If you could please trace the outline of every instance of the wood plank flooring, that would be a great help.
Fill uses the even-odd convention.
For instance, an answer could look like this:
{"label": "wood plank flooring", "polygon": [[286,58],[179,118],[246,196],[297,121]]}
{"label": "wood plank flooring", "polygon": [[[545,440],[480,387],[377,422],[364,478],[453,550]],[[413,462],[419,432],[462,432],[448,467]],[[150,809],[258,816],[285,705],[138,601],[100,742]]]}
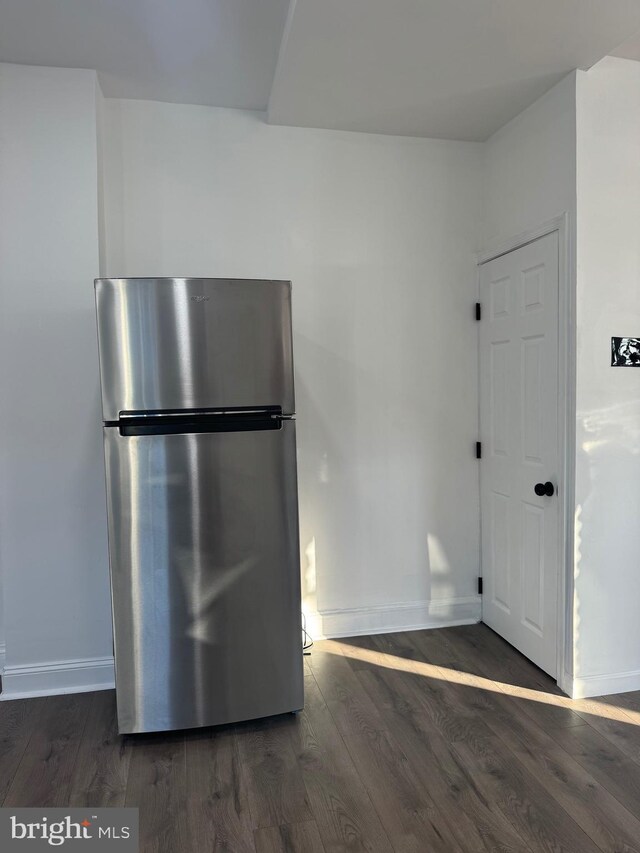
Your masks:
{"label": "wood plank flooring", "polygon": [[640,693],[571,702],[546,676],[484,625],[322,641],[305,660],[306,709],[299,714],[204,730],[141,736],[118,737],[115,724],[115,697],[112,691],[0,703],[0,802],[8,806],[139,806],[142,853],[468,853],[495,851],[522,853],[640,853]]}

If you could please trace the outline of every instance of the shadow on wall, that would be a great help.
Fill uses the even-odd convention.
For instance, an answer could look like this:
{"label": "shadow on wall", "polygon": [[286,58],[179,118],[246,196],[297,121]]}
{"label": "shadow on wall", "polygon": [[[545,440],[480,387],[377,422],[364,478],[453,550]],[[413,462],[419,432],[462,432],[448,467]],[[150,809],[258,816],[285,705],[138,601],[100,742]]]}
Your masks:
{"label": "shadow on wall", "polygon": [[638,570],[640,545],[640,398],[578,415],[575,536],[574,674],[581,677],[640,670],[640,626],[635,616],[640,595],[640,574]]}

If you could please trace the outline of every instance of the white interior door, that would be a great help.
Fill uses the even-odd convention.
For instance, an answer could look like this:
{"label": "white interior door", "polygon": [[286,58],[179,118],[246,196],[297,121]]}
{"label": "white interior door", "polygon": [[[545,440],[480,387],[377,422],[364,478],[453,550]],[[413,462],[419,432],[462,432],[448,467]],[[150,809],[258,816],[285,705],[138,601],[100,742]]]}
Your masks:
{"label": "white interior door", "polygon": [[480,279],[481,320],[480,327],[480,428],[482,445],[481,488],[483,590],[483,621],[554,678],[557,670],[557,607],[559,564],[558,439],[558,233],[553,233],[482,265]]}

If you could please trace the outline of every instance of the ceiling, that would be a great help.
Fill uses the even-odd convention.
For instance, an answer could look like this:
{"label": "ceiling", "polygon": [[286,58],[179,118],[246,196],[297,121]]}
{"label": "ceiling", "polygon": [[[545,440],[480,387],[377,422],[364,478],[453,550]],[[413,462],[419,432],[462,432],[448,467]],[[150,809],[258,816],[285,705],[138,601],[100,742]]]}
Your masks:
{"label": "ceiling", "polygon": [[640,61],[640,31],[635,36],[625,42],[612,52],[612,55],[619,57]]}
{"label": "ceiling", "polygon": [[274,123],[482,141],[575,68],[589,68],[640,27],[640,2],[632,0],[391,0],[297,0],[283,45],[269,106],[269,120]]}
{"label": "ceiling", "polygon": [[[270,123],[458,139],[483,140],[574,68],[588,68],[640,30],[640,0],[291,0],[135,0],[0,0],[0,61],[97,69],[105,96],[267,110]],[[640,58],[640,38],[627,49]]]}
{"label": "ceiling", "polygon": [[268,100],[290,0],[0,0],[0,61],[28,64],[97,69],[104,94],[108,97],[131,98],[264,110]]}

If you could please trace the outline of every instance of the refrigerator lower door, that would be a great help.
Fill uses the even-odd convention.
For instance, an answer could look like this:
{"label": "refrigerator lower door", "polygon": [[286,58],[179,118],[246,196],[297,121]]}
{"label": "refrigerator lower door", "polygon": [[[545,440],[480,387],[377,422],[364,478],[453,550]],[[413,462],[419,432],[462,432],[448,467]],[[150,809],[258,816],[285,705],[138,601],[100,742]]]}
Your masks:
{"label": "refrigerator lower door", "polygon": [[158,731],[220,724],[298,710],[303,706],[299,555],[294,421],[285,420],[277,430],[130,436],[121,435],[118,427],[105,427],[105,443],[118,719],[120,733]]}

